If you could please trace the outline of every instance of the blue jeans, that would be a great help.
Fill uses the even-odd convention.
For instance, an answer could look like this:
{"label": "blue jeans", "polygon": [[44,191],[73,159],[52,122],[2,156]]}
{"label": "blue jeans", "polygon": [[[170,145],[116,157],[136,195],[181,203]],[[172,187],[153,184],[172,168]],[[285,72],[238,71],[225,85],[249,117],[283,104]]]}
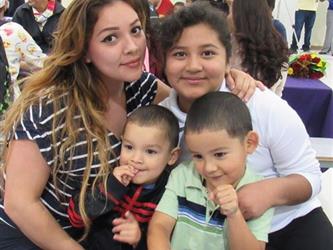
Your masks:
{"label": "blue jeans", "polygon": [[302,47],[302,49],[306,51],[310,49],[310,41],[311,37],[312,29],[313,28],[316,16],[316,11],[298,10],[295,13],[295,27],[294,25],[296,35],[297,37],[297,41],[294,33],[293,32],[293,37],[291,47],[289,47],[293,50],[297,50],[298,48],[297,42],[300,38],[303,25],[305,28],[304,39],[304,43]]}

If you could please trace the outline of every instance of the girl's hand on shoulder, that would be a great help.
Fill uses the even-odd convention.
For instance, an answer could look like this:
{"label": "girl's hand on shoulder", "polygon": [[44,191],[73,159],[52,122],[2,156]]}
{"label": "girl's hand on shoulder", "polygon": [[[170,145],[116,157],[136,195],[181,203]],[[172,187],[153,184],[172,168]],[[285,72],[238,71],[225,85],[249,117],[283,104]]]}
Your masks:
{"label": "girl's hand on shoulder", "polygon": [[226,82],[227,86],[231,91],[232,93],[236,95],[240,98],[245,102],[246,102],[251,98],[255,91],[257,87],[261,90],[262,90],[266,89],[262,82],[256,80],[248,74],[242,71],[235,69],[231,69],[229,74],[226,77]]}
{"label": "girl's hand on shoulder", "polygon": [[268,195],[260,185],[260,181],[256,183],[251,183],[244,186],[238,190],[237,195],[238,193],[239,206],[242,213],[245,219],[249,219],[256,218],[260,216],[273,206],[271,206],[270,195]]}
{"label": "girl's hand on shoulder", "polygon": [[125,218],[118,218],[113,220],[113,227],[112,231],[114,234],[114,240],[115,240],[129,244],[133,246],[134,248],[138,244],[141,238],[141,231],[138,223],[133,214],[129,211],[128,210],[125,214]]}
{"label": "girl's hand on shoulder", "polygon": [[209,194],[209,198],[216,204],[220,206],[220,212],[228,217],[234,214],[238,211],[238,201],[237,194],[233,186],[231,185],[219,185],[210,193]]}
{"label": "girl's hand on shoulder", "polygon": [[137,171],[134,167],[127,165],[123,165],[114,168],[113,173],[114,177],[125,186],[127,186],[130,182],[137,172]]}

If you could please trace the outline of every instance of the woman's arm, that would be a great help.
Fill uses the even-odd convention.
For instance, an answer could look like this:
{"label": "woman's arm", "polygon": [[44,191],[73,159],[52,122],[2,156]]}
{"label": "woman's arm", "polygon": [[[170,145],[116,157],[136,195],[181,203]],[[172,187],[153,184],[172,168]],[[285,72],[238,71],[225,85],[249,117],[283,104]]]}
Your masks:
{"label": "woman's arm", "polygon": [[170,250],[171,248],[170,242],[171,234],[176,222],[176,220],[172,217],[166,214],[161,212],[155,211],[155,212],[149,224],[148,231],[147,241],[148,243],[148,249],[155,250],[155,249],[164,250]]}
{"label": "woman's arm", "polygon": [[10,143],[6,159],[7,164],[4,203],[4,208],[6,213],[26,236],[39,247],[43,249],[72,249],[70,250],[79,249],[84,249],[76,242],[64,231],[42,203],[40,199],[41,195],[50,176],[50,169],[47,165],[38,148],[34,142],[27,140],[17,140]]}

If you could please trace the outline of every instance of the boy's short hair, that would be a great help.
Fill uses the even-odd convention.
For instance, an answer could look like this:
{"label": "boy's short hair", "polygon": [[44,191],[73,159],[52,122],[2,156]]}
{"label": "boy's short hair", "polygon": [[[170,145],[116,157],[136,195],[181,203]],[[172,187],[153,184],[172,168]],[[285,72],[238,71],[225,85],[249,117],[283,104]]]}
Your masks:
{"label": "boy's short hair", "polygon": [[234,94],[226,92],[211,92],[201,97],[194,101],[188,113],[185,125],[185,134],[189,132],[199,133],[205,130],[215,131],[222,130],[226,130],[229,136],[233,138],[237,137],[243,140],[247,134],[252,128],[251,116],[248,108],[244,102]]}
{"label": "boy's short hair", "polygon": [[[161,106],[152,104],[152,105],[140,107],[132,113],[129,116],[126,123],[127,124],[131,122],[141,126],[158,126],[162,128],[165,133],[170,144],[170,147],[173,148],[178,146],[179,134],[179,125],[178,120],[173,113],[169,110]],[[126,125],[125,128],[126,130]]]}

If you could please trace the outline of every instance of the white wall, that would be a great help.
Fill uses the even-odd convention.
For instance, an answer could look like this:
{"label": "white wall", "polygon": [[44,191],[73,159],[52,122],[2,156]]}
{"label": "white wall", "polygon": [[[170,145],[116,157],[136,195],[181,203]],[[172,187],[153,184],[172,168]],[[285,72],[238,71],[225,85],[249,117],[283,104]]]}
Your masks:
{"label": "white wall", "polygon": [[[287,36],[289,46],[292,40],[292,26],[294,23],[294,14],[296,10],[297,4],[297,0],[277,0],[275,9],[273,13],[274,17],[280,20],[285,26],[287,31]],[[313,46],[322,46],[325,34],[326,26],[326,15],[327,11],[328,1],[322,2],[319,1],[318,9],[316,15],[316,20],[312,31],[311,44]],[[302,46],[304,40],[302,34],[300,46]]]}

